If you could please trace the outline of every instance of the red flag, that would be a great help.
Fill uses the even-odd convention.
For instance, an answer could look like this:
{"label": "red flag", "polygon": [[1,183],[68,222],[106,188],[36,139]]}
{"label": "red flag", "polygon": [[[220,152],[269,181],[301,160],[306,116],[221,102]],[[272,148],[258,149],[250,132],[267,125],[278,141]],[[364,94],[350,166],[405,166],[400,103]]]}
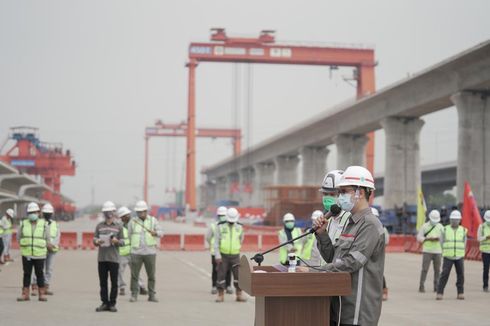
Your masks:
{"label": "red flag", "polygon": [[482,221],[481,220],[480,213],[477,204],[470,186],[468,182],[465,182],[464,187],[464,198],[463,203],[462,222],[461,224],[468,229],[468,236],[473,238],[477,238],[477,230]]}

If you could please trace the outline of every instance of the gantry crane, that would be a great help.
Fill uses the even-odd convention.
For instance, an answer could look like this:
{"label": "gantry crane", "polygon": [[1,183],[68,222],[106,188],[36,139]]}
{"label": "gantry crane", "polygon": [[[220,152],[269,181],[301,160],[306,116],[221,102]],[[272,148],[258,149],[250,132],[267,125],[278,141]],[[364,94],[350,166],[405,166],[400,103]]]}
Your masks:
{"label": "gantry crane", "polygon": [[[196,172],[195,141],[196,134],[195,73],[196,68],[200,62],[256,63],[269,64],[309,65],[339,67],[344,66],[354,67],[356,70],[355,77],[357,81],[357,95],[358,99],[375,92],[375,79],[374,71],[375,65],[374,50],[366,47],[295,45],[275,43],[275,31],[265,30],[261,32],[258,38],[233,38],[228,36],[224,28],[213,28],[211,32],[211,42],[192,42],[189,47],[189,60],[186,66],[189,70],[188,87],[187,149],[185,199],[191,210],[196,210]],[[367,168],[373,172],[374,164],[374,133],[370,133],[366,153]]]}
{"label": "gantry crane", "polygon": [[[188,125],[184,122],[177,124],[171,124],[165,123],[160,120],[157,120],[154,126],[145,128],[145,151],[144,184],[144,197],[145,201],[148,201],[148,196],[149,158],[149,139],[152,137],[187,137]],[[195,137],[208,138],[231,138],[233,146],[233,155],[237,155],[240,154],[241,148],[241,130],[239,129],[202,128],[195,130]]]}
{"label": "gantry crane", "polygon": [[52,143],[42,142],[39,137],[38,128],[21,126],[10,128],[9,139],[16,142],[4,155],[0,155],[0,160],[12,165],[22,172],[33,175],[41,176],[45,184],[54,190],[54,193],[46,191],[42,197],[51,203],[55,209],[57,215],[74,217],[75,207],[70,203],[64,201],[61,192],[61,176],[74,176],[76,168],[75,162],[72,158],[70,150],[63,151],[63,146],[59,143]]}

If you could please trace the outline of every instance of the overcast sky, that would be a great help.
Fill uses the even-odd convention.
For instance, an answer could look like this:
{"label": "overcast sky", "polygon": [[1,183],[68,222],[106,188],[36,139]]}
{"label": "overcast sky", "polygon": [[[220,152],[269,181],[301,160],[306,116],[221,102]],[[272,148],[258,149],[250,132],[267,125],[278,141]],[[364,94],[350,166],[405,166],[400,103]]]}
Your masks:
{"label": "overcast sky", "polygon": [[[142,195],[144,140],[144,128],[158,119],[171,123],[185,120],[187,107],[187,71],[184,66],[190,41],[208,41],[210,27],[225,27],[230,35],[257,35],[261,29],[276,29],[278,41],[359,43],[376,46],[376,81],[378,89],[490,38],[490,2],[486,0],[439,1],[283,1],[124,1],[120,0],[74,1],[0,1],[0,143],[6,138],[10,127],[20,125],[39,126],[43,141],[61,142],[72,151],[78,164],[77,176],[63,178],[63,192],[76,200],[80,206],[90,203],[92,185],[97,203],[110,199],[120,203],[132,203]],[[204,63],[197,69],[197,127],[241,127],[247,135],[244,140],[254,144],[295,125],[299,119],[306,119],[354,96],[356,90],[342,79],[351,72],[348,68],[330,75],[328,68],[314,67],[253,65],[253,99],[251,128],[246,128],[246,115],[242,104],[241,119],[233,119],[233,65]],[[150,170],[150,202],[164,203],[166,187],[180,187],[183,182],[185,139],[151,139]],[[457,118],[454,108],[424,117],[426,124],[422,132],[421,151],[423,165],[456,160]],[[203,140],[197,142],[198,168],[216,163],[230,155],[232,150],[229,140]],[[378,131],[376,150],[376,172],[384,169],[384,133]],[[335,167],[335,148],[327,161],[331,169]]]}

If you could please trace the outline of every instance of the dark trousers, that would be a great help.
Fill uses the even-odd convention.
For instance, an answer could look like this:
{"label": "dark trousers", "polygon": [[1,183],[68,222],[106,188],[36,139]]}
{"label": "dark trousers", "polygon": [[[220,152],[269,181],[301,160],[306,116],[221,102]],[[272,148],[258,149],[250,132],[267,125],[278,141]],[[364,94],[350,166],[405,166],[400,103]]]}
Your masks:
{"label": "dark trousers", "polygon": [[[218,270],[218,266],[216,262],[215,257],[214,255],[211,256],[212,260],[212,286],[215,287],[217,286]],[[226,287],[230,287],[231,283],[231,270],[228,270],[227,274],[226,275]]]}
{"label": "dark trousers", "polygon": [[0,260],[1,258],[4,250],[4,246],[3,239],[0,235]]}
{"label": "dark trousers", "polygon": [[458,294],[464,294],[464,258],[456,260],[452,260],[444,257],[443,261],[443,265],[442,272],[440,276],[437,292],[439,294],[444,294],[444,289],[447,283],[453,264],[454,264],[456,271],[457,276],[457,280],[456,285]]}
{"label": "dark trousers", "polygon": [[44,267],[45,259],[32,259],[22,256],[23,274],[23,287],[27,288],[31,285],[31,281],[32,271],[34,269],[37,281],[37,286],[42,289],[45,285],[44,274],[44,270],[43,272]]}
{"label": "dark trousers", "polygon": [[239,291],[241,290],[238,283],[238,270],[240,259],[239,255],[230,255],[222,254],[222,262],[218,266],[218,274],[217,287],[220,289],[225,289],[226,281],[225,282],[226,275],[230,270],[233,274],[233,279],[234,279],[233,283],[235,288]]}
{"label": "dark trousers", "polygon": [[[118,276],[119,264],[112,262],[98,262],[98,270],[100,286],[100,296],[102,303],[111,306],[115,306],[118,292]],[[109,276],[111,281],[110,297],[109,298],[108,281]]]}
{"label": "dark trousers", "polygon": [[442,254],[428,253],[423,253],[422,255],[423,259],[422,262],[422,266],[420,278],[420,285],[419,283],[420,288],[424,288],[424,286],[428,272],[431,262],[433,263],[434,277],[433,281],[435,291],[436,289],[437,291],[437,286],[440,275],[441,261]]}
{"label": "dark trousers", "polygon": [[482,253],[483,271],[483,286],[484,288],[488,288],[489,275],[490,259],[490,253]]}

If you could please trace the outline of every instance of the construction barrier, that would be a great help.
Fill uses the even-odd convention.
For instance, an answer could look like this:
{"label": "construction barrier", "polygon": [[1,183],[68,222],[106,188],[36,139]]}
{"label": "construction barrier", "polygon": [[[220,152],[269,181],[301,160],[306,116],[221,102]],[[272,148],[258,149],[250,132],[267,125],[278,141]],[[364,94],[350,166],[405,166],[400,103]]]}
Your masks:
{"label": "construction barrier", "polygon": [[205,250],[205,238],[203,234],[184,234],[184,240],[183,249],[187,251],[198,251]]}
{"label": "construction barrier", "polygon": [[260,250],[264,251],[269,249],[273,247],[278,245],[279,243],[278,235],[276,234],[262,234],[261,237],[262,237],[262,241]]}
{"label": "construction barrier", "polygon": [[95,246],[93,242],[94,237],[94,233],[92,232],[83,232],[82,234],[82,238],[81,249],[86,250],[94,250],[95,248]]}
{"label": "construction barrier", "polygon": [[17,233],[14,231],[12,234],[11,250],[12,249],[20,249],[19,244],[17,240]]}
{"label": "construction barrier", "polygon": [[405,236],[403,235],[391,235],[390,237],[389,244],[386,248],[386,252],[405,252],[405,244],[407,240]]}
{"label": "construction barrier", "polygon": [[160,240],[160,250],[180,250],[182,249],[181,242],[181,235],[179,234],[165,234]]}
{"label": "construction barrier", "polygon": [[249,251],[255,252],[259,250],[259,235],[257,234],[245,234],[241,249],[242,252]]}
{"label": "construction barrier", "polygon": [[60,237],[60,241],[59,245],[61,249],[71,249],[75,250],[78,249],[77,238],[77,232],[61,232]]}

